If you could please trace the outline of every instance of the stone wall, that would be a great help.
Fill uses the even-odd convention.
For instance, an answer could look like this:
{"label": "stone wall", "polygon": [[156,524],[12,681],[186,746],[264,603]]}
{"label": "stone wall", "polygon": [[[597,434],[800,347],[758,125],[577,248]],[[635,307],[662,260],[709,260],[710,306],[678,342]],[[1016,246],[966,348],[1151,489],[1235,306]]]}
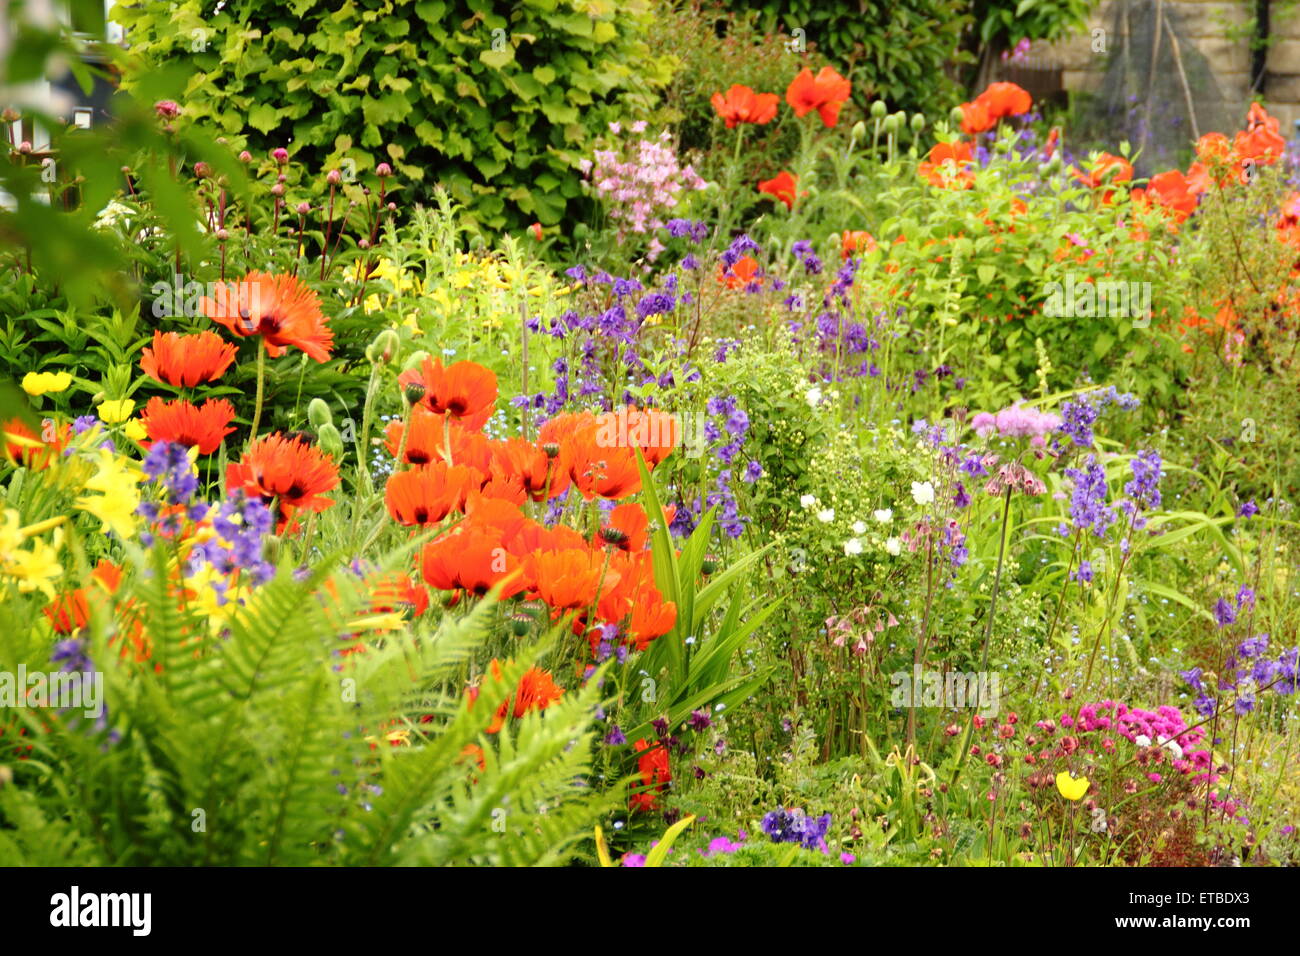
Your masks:
{"label": "stone wall", "polygon": [[[1164,0],[1163,9],[1183,38],[1192,42],[1208,62],[1224,98],[1248,103],[1251,61],[1249,24],[1255,10],[1254,0]],[[1300,118],[1300,2],[1273,2],[1269,35],[1272,39],[1267,62],[1268,74],[1264,88],[1264,98],[1269,111],[1281,120],[1283,135],[1290,140],[1294,135],[1294,121]],[[1031,63],[1058,64],[1063,70],[1063,85],[1070,90],[1095,90],[1104,72],[1107,58],[1094,51],[1097,30],[1110,31],[1123,0],[1101,0],[1092,11],[1087,28],[1070,39],[1053,44],[1035,44],[1030,53]],[[1130,9],[1136,9],[1138,0],[1130,0]]]}

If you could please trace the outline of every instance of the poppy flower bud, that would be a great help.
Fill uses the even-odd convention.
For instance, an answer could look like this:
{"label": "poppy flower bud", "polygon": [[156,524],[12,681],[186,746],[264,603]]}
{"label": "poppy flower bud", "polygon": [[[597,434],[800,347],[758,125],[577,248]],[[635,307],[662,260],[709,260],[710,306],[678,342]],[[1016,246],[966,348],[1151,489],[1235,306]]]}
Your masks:
{"label": "poppy flower bud", "polygon": [[886,133],[891,134],[897,131],[899,127],[898,114],[890,114],[884,118],[883,126]]}
{"label": "poppy flower bud", "polygon": [[379,334],[366,350],[366,358],[373,363],[386,363],[391,361],[397,352],[400,342],[397,333],[391,329],[386,329]]}
{"label": "poppy flower bud", "polygon": [[282,148],[275,148],[271,154],[272,158],[280,165],[285,165],[288,160],[288,153],[286,149]]}
{"label": "poppy flower bud", "polygon": [[924,114],[920,113],[916,113],[912,117],[910,126],[914,134],[919,134],[924,130],[926,123],[926,118]]}
{"label": "poppy flower bud", "polygon": [[878,119],[885,118],[887,111],[887,107],[883,101],[877,100],[871,104],[870,110],[870,114],[873,118]]}
{"label": "poppy flower bud", "polygon": [[318,397],[310,400],[307,410],[308,420],[314,428],[319,429],[328,424],[332,424],[332,415],[327,403],[322,399]]}
{"label": "poppy flower bud", "polygon": [[539,222],[536,222],[529,227],[529,231],[537,241],[541,241],[543,237],[543,228]]}
{"label": "poppy flower bud", "polygon": [[426,390],[424,386],[415,382],[405,385],[404,394],[405,398],[408,404],[412,406],[416,405],[426,394]]}
{"label": "poppy flower bud", "polygon": [[950,112],[949,117],[949,121],[953,126],[960,127],[964,120],[964,113],[960,107],[954,107]]}
{"label": "poppy flower bud", "polygon": [[866,139],[866,127],[864,122],[860,120],[851,128],[851,136],[854,141],[860,142]]}
{"label": "poppy flower bud", "polygon": [[392,175],[392,167],[387,163],[380,163],[375,170],[377,176],[382,179],[386,178]]}
{"label": "poppy flower bud", "polygon": [[334,169],[328,172],[326,179],[329,185],[339,185],[342,181],[342,176],[340,170]]}
{"label": "poppy flower bud", "polygon": [[336,459],[342,459],[344,452],[342,437],[337,428],[332,424],[326,424],[318,428],[317,435],[317,445],[324,451]]}

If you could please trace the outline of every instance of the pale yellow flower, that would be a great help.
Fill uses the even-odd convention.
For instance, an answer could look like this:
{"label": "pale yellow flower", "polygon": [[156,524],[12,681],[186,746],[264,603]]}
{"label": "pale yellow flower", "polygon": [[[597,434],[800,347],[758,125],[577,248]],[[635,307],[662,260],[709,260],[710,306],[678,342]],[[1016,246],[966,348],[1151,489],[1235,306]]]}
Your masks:
{"label": "pale yellow flower", "polygon": [[148,433],[141,421],[137,418],[132,418],[126,424],[124,430],[127,437],[137,442],[142,441],[148,437]]}
{"label": "pale yellow flower", "polygon": [[97,472],[86,484],[86,490],[102,492],[98,495],[84,495],[76,500],[76,507],[93,515],[102,522],[101,531],[111,531],[124,538],[133,534],[137,526],[135,511],[140,503],[140,496],[138,491],[139,473],[129,468],[125,460],[104,449],[100,449],[97,454]]}

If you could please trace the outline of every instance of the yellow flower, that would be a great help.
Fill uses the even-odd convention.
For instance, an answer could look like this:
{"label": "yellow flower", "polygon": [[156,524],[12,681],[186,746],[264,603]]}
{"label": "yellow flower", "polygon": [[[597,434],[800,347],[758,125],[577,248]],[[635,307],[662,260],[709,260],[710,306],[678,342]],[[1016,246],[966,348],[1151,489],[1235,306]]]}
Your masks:
{"label": "yellow flower", "polygon": [[1076,779],[1067,771],[1063,771],[1056,776],[1057,789],[1066,800],[1076,801],[1082,798],[1089,789],[1089,780],[1085,777]]}
{"label": "yellow flower", "polygon": [[138,473],[132,471],[122,459],[105,449],[99,449],[96,473],[86,484],[86,490],[99,492],[103,494],[82,496],[75,501],[76,507],[93,515],[102,522],[101,531],[111,531],[125,538],[133,533],[137,525],[135,511],[140,503],[140,497],[137,486],[140,479]]}
{"label": "yellow flower", "polygon": [[97,409],[100,419],[108,424],[114,424],[126,421],[131,415],[135,406],[135,401],[128,399],[101,402]]}
{"label": "yellow flower", "polygon": [[53,538],[53,546],[38,538],[32,539],[31,550],[20,550],[25,540],[63,522],[65,518],[61,516],[25,527],[20,527],[20,515],[15,509],[7,509],[4,514],[0,529],[0,575],[17,578],[20,592],[39,590],[52,600],[57,596],[52,582],[63,575],[63,569],[56,557],[62,542],[62,528],[56,529]]}
{"label": "yellow flower", "polygon": [[132,418],[126,424],[124,430],[127,437],[138,442],[143,440],[148,437],[148,433],[139,418]]}
{"label": "yellow flower", "polygon": [[72,384],[73,378],[68,372],[27,373],[22,379],[21,386],[28,394],[35,397],[48,393],[57,393],[65,390]]}

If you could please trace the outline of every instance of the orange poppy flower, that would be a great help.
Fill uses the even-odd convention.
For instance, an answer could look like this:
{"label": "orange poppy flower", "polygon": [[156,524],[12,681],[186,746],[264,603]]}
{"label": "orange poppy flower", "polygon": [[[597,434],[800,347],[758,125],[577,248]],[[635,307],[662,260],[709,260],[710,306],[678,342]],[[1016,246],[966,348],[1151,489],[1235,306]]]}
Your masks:
{"label": "orange poppy flower", "polygon": [[676,623],[677,611],[675,603],[664,601],[660,592],[652,585],[644,584],[633,596],[631,602],[631,616],[628,626],[628,633],[638,651],[644,651],[652,641],[672,630]]}
{"label": "orange poppy flower", "polygon": [[[43,611],[57,633],[67,635],[85,627],[89,620],[88,592],[86,588],[79,588],[56,597]],[[102,558],[91,573],[92,580],[108,595],[114,595],[121,584],[122,568]]]}
{"label": "orange poppy flower", "polygon": [[460,361],[444,368],[440,358],[425,359],[420,369],[411,369],[401,374],[398,380],[402,386],[419,385],[425,390],[418,404],[433,412],[449,414],[458,424],[471,431],[480,429],[493,414],[498,393],[497,379],[494,372],[474,362]]}
{"label": "orange poppy flower", "polygon": [[1249,160],[1266,165],[1272,165],[1281,157],[1286,145],[1285,141],[1279,133],[1267,126],[1261,125],[1247,131],[1241,131],[1236,134],[1234,141],[1235,152],[1243,160]]}
{"label": "orange poppy flower", "polygon": [[[1081,182],[1096,190],[1108,186],[1131,181],[1133,174],[1133,167],[1123,158],[1107,153],[1101,153],[1094,161],[1087,175],[1078,169],[1072,170],[1074,176]],[[1101,204],[1109,204],[1113,198],[1114,190],[1107,187],[1101,196]]]}
{"label": "orange poppy flower", "polygon": [[449,466],[440,461],[418,468],[394,473],[387,481],[385,489],[385,501],[390,515],[402,525],[422,527],[440,522],[450,513],[461,509],[470,490],[477,490],[482,484],[482,473],[465,466]]}
{"label": "orange poppy flower", "polygon": [[596,603],[598,590],[602,592],[614,588],[621,577],[600,551],[583,548],[557,551],[545,551],[527,556],[524,560],[525,573],[538,597],[555,610],[579,610]]}
{"label": "orange poppy flower", "polygon": [[846,260],[856,252],[871,253],[877,248],[877,242],[869,232],[858,230],[854,231],[844,230],[841,235],[840,242],[842,260]]}
{"label": "orange poppy flower", "polygon": [[719,263],[718,281],[730,289],[744,288],[752,284],[762,285],[762,276],[758,274],[759,268],[757,261],[749,256],[744,256],[735,263],[729,271]]}
{"label": "orange poppy flower", "polygon": [[508,475],[518,478],[527,494],[536,502],[561,496],[569,487],[569,474],[560,464],[557,446],[555,456],[548,455],[541,447],[523,439],[513,438],[504,441],[492,442],[490,446],[491,451],[492,473]]}
{"label": "orange poppy flower", "polygon": [[219,379],[234,361],[238,348],[210,330],[190,335],[167,332],[155,331],[152,346],[143,350],[140,364],[143,372],[157,381],[179,387],[189,388]]}
{"label": "orange poppy flower", "polygon": [[726,127],[730,129],[741,123],[764,125],[775,117],[780,99],[776,93],[755,93],[750,87],[742,85],[732,85],[725,96],[719,92],[715,92],[711,98],[711,102],[718,115],[726,121]]}
{"label": "orange poppy flower", "polygon": [[480,489],[471,493],[471,498],[497,499],[521,506],[529,497],[523,486],[521,479],[517,476],[496,474],[492,476]]}
{"label": "orange poppy flower", "polygon": [[298,438],[289,438],[277,432],[255,440],[241,460],[227,465],[227,493],[239,488],[251,496],[256,496],[269,506],[275,501],[279,510],[277,532],[283,533],[299,510],[322,512],[336,503],[322,495],[339,484],[338,468],[328,454]]}
{"label": "orange poppy flower", "polygon": [[826,127],[836,126],[843,103],[848,100],[851,92],[851,83],[830,66],[825,66],[814,76],[810,68],[803,69],[790,84],[786,92],[786,100],[799,118],[816,109]]}
{"label": "orange poppy flower", "polygon": [[640,504],[629,502],[614,508],[602,528],[602,538],[624,551],[633,552],[644,550],[648,539],[649,518]]}
{"label": "orange poppy flower", "polygon": [[642,784],[647,790],[631,795],[630,806],[633,811],[650,811],[657,808],[656,792],[661,792],[667,789],[672,779],[668,753],[661,743],[656,742],[652,744],[643,739],[638,739],[634,745],[634,750],[641,755],[638,759],[638,770],[642,779]]}
{"label": "orange poppy flower", "polygon": [[1026,113],[1032,109],[1033,102],[1030,94],[1015,83],[1005,82],[990,83],[990,86],[976,98],[985,104],[990,118],[996,126],[996,120]]}
{"label": "orange poppy flower", "polygon": [[758,186],[759,191],[774,197],[791,209],[796,199],[797,178],[788,171],[782,171],[774,178],[760,182]]}
{"label": "orange poppy flower", "polygon": [[932,185],[942,188],[970,188],[974,185],[975,177],[973,172],[968,168],[973,161],[971,143],[964,141],[959,141],[952,143],[938,143],[931,150],[926,160],[918,165],[918,174]]}
{"label": "orange poppy flower", "polygon": [[584,440],[574,440],[570,446],[569,457],[570,474],[574,484],[585,499],[590,500],[594,497],[616,500],[638,493],[641,489],[640,474],[634,453],[627,447],[603,447],[590,435]]}
{"label": "orange poppy flower", "polygon": [[427,589],[407,575],[400,572],[390,572],[373,576],[367,583],[370,589],[370,609],[372,613],[389,613],[408,608],[413,616],[418,617],[426,611],[430,603]]}
{"label": "orange poppy flower", "polygon": [[1197,209],[1197,195],[1191,191],[1187,178],[1178,170],[1171,170],[1152,176],[1146,189],[1133,189],[1132,194],[1135,201],[1144,205],[1150,203],[1167,210],[1172,214],[1177,222],[1182,222]]}
{"label": "orange poppy flower", "polygon": [[487,438],[477,431],[468,431],[454,423],[444,425],[444,415],[434,413],[422,406],[412,406],[408,423],[397,421],[389,423],[385,430],[386,445],[390,453],[395,456],[401,446],[402,436],[409,423],[411,431],[403,455],[404,463],[418,466],[446,459],[449,446],[452,464],[470,466],[486,474],[491,472],[491,449]]}
{"label": "orange poppy flower", "polygon": [[971,136],[980,134],[993,128],[996,124],[996,120],[990,116],[988,103],[982,99],[977,97],[974,101],[960,104],[963,116],[961,126],[962,132]]}
{"label": "orange poppy flower", "polygon": [[197,446],[200,454],[211,454],[220,447],[225,436],[236,430],[230,423],[235,416],[235,408],[226,399],[208,399],[200,406],[183,399],[168,402],[154,396],[148,402],[141,416],[141,423],[150,437],[145,447],[151,447],[153,442],[172,442],[192,447]]}
{"label": "orange poppy flower", "polygon": [[548,550],[582,549],[588,547],[588,543],[584,537],[571,527],[562,524],[549,528],[533,520],[525,520],[511,537],[506,539],[506,545],[512,554],[523,557],[532,553]]}
{"label": "orange poppy flower", "polygon": [[[20,418],[14,418],[3,424],[2,428],[6,458],[13,464],[27,467],[33,471],[39,471],[48,466],[63,450],[71,436],[71,427],[66,423],[53,429],[53,441],[47,442],[35,433]],[[52,424],[48,418],[43,425],[43,433],[49,434]]]}
{"label": "orange poppy flower", "polygon": [[333,333],[321,311],[320,301],[315,292],[297,277],[287,274],[268,274],[253,271],[237,282],[217,283],[213,298],[203,298],[199,304],[205,315],[240,337],[260,335],[270,357],[280,357],[290,346],[298,348],[318,362],[328,361],[333,342]]}
{"label": "orange poppy flower", "polygon": [[682,436],[679,419],[673,414],[659,409],[638,409],[632,406],[628,406],[616,412],[606,412],[596,418],[595,444],[601,448],[639,449],[651,469],[664,460],[678,444]]}
{"label": "orange poppy flower", "polygon": [[483,595],[509,577],[501,596],[508,597],[523,591],[525,584],[518,574],[519,560],[504,547],[501,529],[472,525],[453,532],[425,545],[421,553],[421,572],[426,583],[438,590],[463,590],[478,596]]}
{"label": "orange poppy flower", "polygon": [[[485,731],[490,734],[499,732],[507,716],[511,714],[516,718],[520,718],[530,711],[543,711],[559,700],[565,690],[556,685],[551,672],[533,666],[523,674],[513,694],[505,698]],[[503,680],[500,662],[494,658],[489,664],[489,674],[484,677],[499,684]],[[479,695],[480,687],[468,688],[467,695],[471,707]]]}

